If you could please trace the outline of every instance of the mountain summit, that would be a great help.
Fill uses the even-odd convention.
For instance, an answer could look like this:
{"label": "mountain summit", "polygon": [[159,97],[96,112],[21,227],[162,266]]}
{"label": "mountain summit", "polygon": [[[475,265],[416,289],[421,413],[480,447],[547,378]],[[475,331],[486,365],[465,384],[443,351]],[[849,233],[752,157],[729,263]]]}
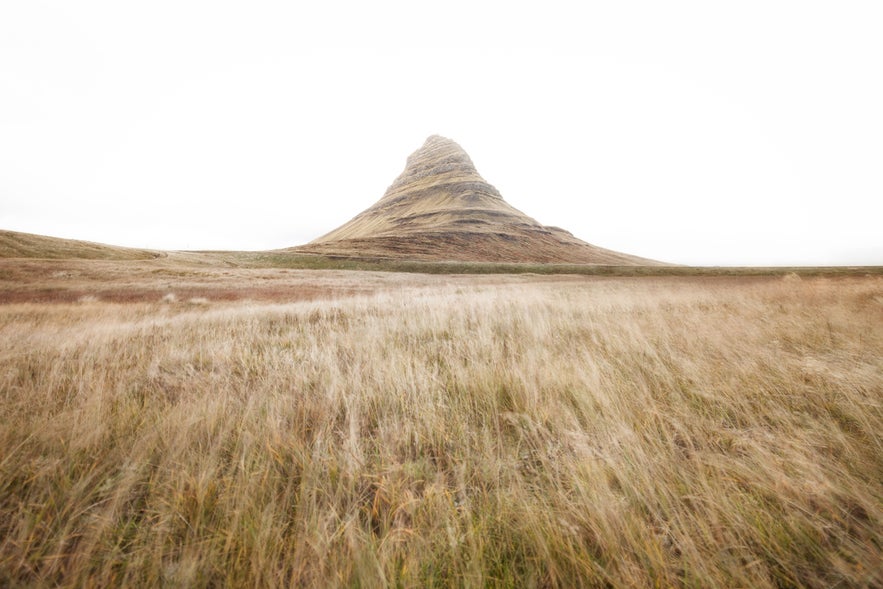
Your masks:
{"label": "mountain summit", "polygon": [[628,265],[655,263],[650,261],[590,245],[559,228],[544,226],[505,202],[499,191],[481,177],[467,153],[454,141],[434,134],[416,151],[408,157],[405,169],[395,180],[380,200],[345,224],[297,250],[317,254],[441,261],[567,263]]}

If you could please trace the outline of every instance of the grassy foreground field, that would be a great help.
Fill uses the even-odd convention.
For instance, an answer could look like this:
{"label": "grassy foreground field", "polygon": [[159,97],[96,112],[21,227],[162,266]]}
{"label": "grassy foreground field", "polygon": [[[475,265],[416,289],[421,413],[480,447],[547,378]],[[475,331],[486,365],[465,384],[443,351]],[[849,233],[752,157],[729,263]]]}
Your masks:
{"label": "grassy foreground field", "polygon": [[[210,287],[161,300],[169,275],[126,283],[140,295],[114,298],[83,278],[49,303],[25,303],[22,294],[0,308],[0,586],[519,586],[874,587],[883,583],[883,278],[752,278],[431,277],[330,273],[266,273],[273,297],[242,287],[250,300],[213,300]],[[288,303],[298,284],[313,280],[309,297]],[[52,280],[72,280],[51,269]]]}

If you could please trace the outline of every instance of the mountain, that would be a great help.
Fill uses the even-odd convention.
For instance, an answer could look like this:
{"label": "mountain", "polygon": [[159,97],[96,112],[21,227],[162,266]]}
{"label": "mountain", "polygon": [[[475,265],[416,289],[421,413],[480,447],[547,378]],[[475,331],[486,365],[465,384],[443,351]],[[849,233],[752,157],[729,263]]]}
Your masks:
{"label": "mountain", "polygon": [[563,229],[545,226],[508,204],[499,192],[479,174],[467,153],[454,141],[434,134],[416,151],[408,157],[405,169],[387,190],[380,200],[345,224],[308,244],[291,250],[314,254],[444,261],[559,263],[624,265],[659,264],[653,261],[601,248],[582,241]]}

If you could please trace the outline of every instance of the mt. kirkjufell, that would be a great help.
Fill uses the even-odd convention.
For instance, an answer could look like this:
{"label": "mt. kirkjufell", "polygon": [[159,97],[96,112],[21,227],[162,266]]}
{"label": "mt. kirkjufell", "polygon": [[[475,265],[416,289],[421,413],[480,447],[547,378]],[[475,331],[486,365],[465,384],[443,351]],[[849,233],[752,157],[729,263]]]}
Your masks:
{"label": "mt. kirkjufell", "polygon": [[380,200],[345,224],[308,244],[294,249],[307,253],[436,261],[561,263],[620,265],[644,265],[656,262],[597,247],[582,241],[562,229],[544,226],[504,201],[499,191],[481,177],[467,153],[454,141],[435,135],[429,137],[422,147],[408,157],[405,169]]}

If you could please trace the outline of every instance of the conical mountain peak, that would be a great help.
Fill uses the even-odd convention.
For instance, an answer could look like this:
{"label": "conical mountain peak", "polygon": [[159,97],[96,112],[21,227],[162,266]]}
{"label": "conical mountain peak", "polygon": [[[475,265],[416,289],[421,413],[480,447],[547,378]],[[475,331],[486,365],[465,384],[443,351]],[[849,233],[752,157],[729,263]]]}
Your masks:
{"label": "conical mountain peak", "polygon": [[463,182],[472,184],[469,186],[461,186],[462,192],[470,190],[483,192],[488,196],[500,198],[499,192],[479,175],[471,159],[464,149],[453,140],[437,135],[432,135],[426,139],[423,145],[408,157],[405,169],[387,190],[385,198],[416,187],[431,184],[444,183],[450,185]]}
{"label": "conical mountain peak", "polygon": [[298,250],[317,254],[428,260],[609,264],[638,264],[651,262],[586,244],[564,230],[544,226],[507,203],[498,191],[481,176],[466,151],[453,140],[433,134],[407,158],[405,169],[393,182],[380,200],[347,223]]}
{"label": "conical mountain peak", "polygon": [[475,167],[471,159],[462,147],[453,140],[437,135],[430,135],[420,148],[411,154],[407,159],[406,171],[418,168],[426,172],[432,171],[432,166],[448,166],[452,167],[456,166],[465,171],[476,172]]}

